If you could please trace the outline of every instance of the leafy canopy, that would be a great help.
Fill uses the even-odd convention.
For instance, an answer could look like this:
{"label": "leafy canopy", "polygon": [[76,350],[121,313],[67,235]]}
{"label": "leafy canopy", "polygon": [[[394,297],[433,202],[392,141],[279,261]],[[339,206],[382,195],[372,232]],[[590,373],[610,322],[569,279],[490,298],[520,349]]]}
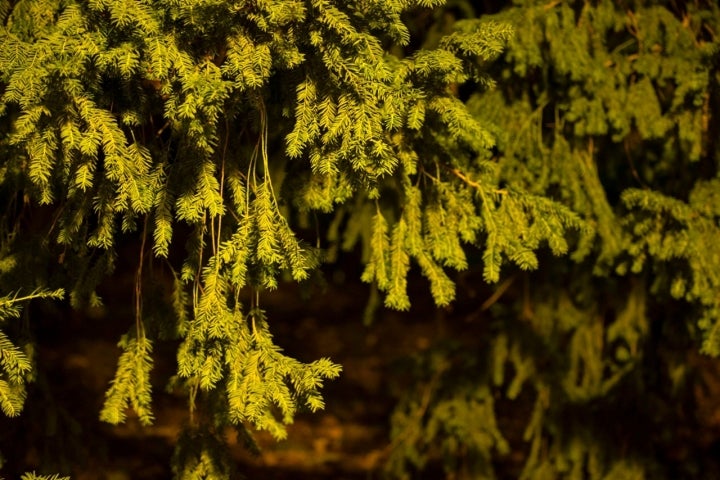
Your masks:
{"label": "leafy canopy", "polygon": [[[487,87],[493,84],[483,67],[498,56],[514,30],[506,22],[462,21],[435,48],[400,54],[411,38],[401,15],[413,9],[439,6],[442,1],[343,2],[330,0],[182,1],[144,1],[2,0],[0,38],[0,150],[3,198],[25,198],[15,213],[5,216],[4,256],[28,256],[23,238],[48,235],[35,262],[54,273],[28,280],[28,286],[62,284],[76,307],[101,303],[94,288],[115,269],[121,237],[139,241],[134,298],[135,315],[119,344],[122,353],[100,417],[113,424],[123,422],[130,407],[144,425],[152,422],[150,373],[155,341],[179,338],[177,375],[172,384],[188,393],[195,426],[213,433],[219,425],[252,425],[281,438],[298,408],[322,409],[321,385],[339,374],[341,368],[326,358],[305,364],[287,356],[274,343],[261,306],[262,291],[276,288],[283,277],[302,282],[339,247],[350,250],[361,241],[366,265],[362,278],[384,292],[386,306],[408,309],[407,276],[411,263],[418,264],[438,305],[451,303],[456,289],[446,270],[467,268],[466,244],[482,249],[486,280],[496,282],[506,261],[530,270],[539,266],[535,251],[546,243],[556,255],[567,252],[566,229],[587,229],[572,210],[520,188],[501,186],[492,152],[496,141],[488,126],[474,118],[454,93],[456,85],[470,80]],[[172,276],[171,314],[158,315],[160,299],[145,301],[151,258],[166,259]],[[41,208],[53,212],[51,224],[21,229],[22,211]],[[309,218],[329,233],[314,239],[302,225]],[[2,280],[12,285],[12,268]],[[209,420],[202,405],[213,405]]]}

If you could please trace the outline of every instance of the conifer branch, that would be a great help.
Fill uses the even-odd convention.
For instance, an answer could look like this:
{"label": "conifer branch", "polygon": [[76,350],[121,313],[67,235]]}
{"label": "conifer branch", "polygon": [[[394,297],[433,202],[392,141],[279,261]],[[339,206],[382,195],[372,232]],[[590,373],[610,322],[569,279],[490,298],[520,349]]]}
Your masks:
{"label": "conifer branch", "polygon": [[34,472],[26,473],[20,476],[21,480],[70,480],[71,477],[61,476],[57,474],[49,475],[39,475]]}
{"label": "conifer branch", "polygon": [[[470,179],[457,168],[450,170],[454,175],[470,186],[480,191],[485,191],[486,189],[479,183]],[[508,191],[505,189],[495,189],[491,191],[498,195],[507,195]]]}

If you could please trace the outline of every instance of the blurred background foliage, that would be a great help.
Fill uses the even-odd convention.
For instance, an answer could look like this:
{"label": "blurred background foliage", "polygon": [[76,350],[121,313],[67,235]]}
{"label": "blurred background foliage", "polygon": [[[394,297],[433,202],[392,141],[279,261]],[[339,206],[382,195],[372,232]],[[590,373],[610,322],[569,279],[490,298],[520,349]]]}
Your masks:
{"label": "blurred background foliage", "polygon": [[[572,239],[569,257],[542,257],[536,273],[510,272],[472,321],[488,323],[489,338],[469,348],[462,343],[439,347],[415,359],[414,373],[422,379],[403,394],[392,418],[394,452],[388,465],[393,477],[415,478],[433,462],[441,464],[447,478],[605,479],[620,478],[713,478],[718,475],[717,440],[699,440],[692,448],[683,447],[688,431],[717,428],[714,417],[700,414],[698,390],[712,390],[718,362],[698,359],[696,349],[717,356],[718,282],[718,184],[720,91],[719,8],[714,2],[598,1],[566,2],[452,2],[429,18],[428,43],[436,42],[437,34],[463,18],[474,16],[511,23],[516,31],[502,57],[491,67],[496,89],[477,93],[472,85],[461,86],[458,93],[480,120],[495,127],[498,182],[510,188],[519,187],[567,205],[593,227],[591,233]],[[502,460],[517,448],[524,452],[522,469],[508,475]],[[503,434],[503,419],[509,416],[524,427],[521,437]]]}

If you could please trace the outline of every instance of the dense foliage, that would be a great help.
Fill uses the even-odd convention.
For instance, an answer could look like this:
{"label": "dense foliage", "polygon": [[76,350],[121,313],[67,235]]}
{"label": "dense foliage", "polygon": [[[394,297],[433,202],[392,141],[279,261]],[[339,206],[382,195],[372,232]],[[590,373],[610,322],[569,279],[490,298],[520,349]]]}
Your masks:
{"label": "dense foliage", "polygon": [[[222,429],[232,425],[253,445],[245,427],[266,430],[280,440],[299,409],[320,410],[322,382],[340,375],[340,366],[325,358],[305,363],[285,355],[273,340],[261,299],[284,280],[320,282],[320,264],[334,262],[340,250],[360,250],[364,281],[372,285],[390,309],[409,310],[408,277],[416,265],[439,307],[456,300],[455,271],[480,269],[483,282],[498,284],[495,294],[476,311],[490,327],[478,344],[441,345],[420,357],[393,417],[393,448],[387,471],[392,477],[408,477],[438,461],[451,478],[493,478],[497,461],[515,447],[526,452],[522,478],[661,478],[668,469],[655,455],[665,419],[659,410],[640,406],[671,373],[672,365],[653,365],[665,346],[680,334],[710,354],[720,354],[720,232],[719,127],[720,91],[719,9],[713,2],[520,2],[479,19],[469,2],[385,0],[157,0],[0,0],[0,196],[5,209],[0,220],[0,292],[10,296],[0,299],[0,405],[7,416],[19,415],[32,375],[32,339],[11,319],[19,317],[18,300],[66,294],[75,309],[101,304],[95,288],[121,264],[136,262],[133,286],[125,293],[135,307],[100,419],[113,425],[124,422],[129,411],[144,424],[152,424],[152,348],[162,341],[177,346],[177,372],[169,387],[188,396],[191,420],[172,460],[176,478],[232,478],[234,466],[223,454]],[[524,437],[511,446],[496,418],[498,407],[528,411]],[[603,430],[606,416],[637,418],[638,426]],[[121,255],[121,246],[138,243],[136,258]]]}
{"label": "dense foliage", "polygon": [[[666,454],[682,441],[672,432],[673,425],[691,416],[679,405],[694,373],[687,363],[686,348],[698,348],[715,357],[720,351],[720,262],[720,182],[718,175],[720,124],[720,10],[714,2],[541,2],[525,1],[483,19],[513,24],[516,33],[492,74],[499,88],[469,95],[467,107],[484,125],[491,125],[496,140],[494,181],[511,191],[517,189],[560,203],[577,213],[587,230],[569,237],[569,256],[543,260],[537,273],[508,275],[493,297],[475,313],[492,327],[480,349],[447,345],[416,361],[421,380],[401,400],[393,421],[396,450],[389,466],[396,475],[424,468],[434,459],[443,461],[446,472],[466,478],[492,478],[497,460],[508,456],[511,440],[527,452],[520,478],[704,478],[718,474],[707,450],[683,458],[679,465]],[[525,425],[522,439],[509,439],[498,428],[500,408],[505,416],[520,416]],[[516,236],[525,237],[529,222],[523,212],[515,212],[506,226]],[[473,14],[467,3],[458,2],[457,15]]]}

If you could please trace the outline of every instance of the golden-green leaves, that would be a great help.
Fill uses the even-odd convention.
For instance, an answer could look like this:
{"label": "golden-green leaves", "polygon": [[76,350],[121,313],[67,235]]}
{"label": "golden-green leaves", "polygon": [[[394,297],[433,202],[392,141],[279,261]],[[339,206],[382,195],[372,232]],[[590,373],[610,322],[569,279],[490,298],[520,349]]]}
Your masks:
{"label": "golden-green leaves", "polygon": [[373,218],[372,224],[371,245],[371,257],[362,275],[362,280],[366,282],[376,281],[381,289],[387,289],[390,284],[387,261],[389,255],[390,247],[388,232],[388,225],[382,213],[378,211]]}
{"label": "golden-green leaves", "polygon": [[122,28],[138,28],[145,35],[151,35],[157,32],[159,28],[159,23],[156,17],[159,13],[143,2],[128,0],[113,1],[103,0],[90,0],[89,7],[100,12],[107,11],[113,24]]}
{"label": "golden-green leaves", "polygon": [[[290,157],[296,157],[300,156],[305,146],[310,142],[314,140],[319,133],[318,121],[314,112],[317,96],[315,84],[314,80],[309,77],[303,82],[298,84],[296,89],[297,99],[295,114],[296,123],[292,132],[286,136],[287,146],[287,152]],[[327,107],[323,110],[327,113]]]}
{"label": "golden-green leaves", "polygon": [[151,425],[154,419],[151,406],[151,395],[152,387],[150,379],[150,371],[152,367],[152,342],[145,337],[135,338],[125,334],[117,345],[123,350],[118,363],[118,369],[109,389],[106,393],[106,398],[100,414],[100,420],[116,425],[125,421],[127,408],[132,408],[142,425]]}
{"label": "golden-green leaves", "polygon": [[31,371],[31,365],[29,360],[23,351],[13,344],[4,333],[0,331],[0,380],[0,409],[7,417],[14,417],[20,414],[22,410],[26,396],[25,383],[25,379]]}
{"label": "golden-green leaves", "polygon": [[[8,417],[18,416],[22,411],[27,394],[26,384],[34,378],[32,359],[32,346],[28,344],[21,346],[14,344],[4,331],[0,329],[0,409]],[[16,318],[20,316],[20,302],[44,298],[60,299],[65,295],[63,290],[50,291],[46,290],[36,290],[25,296],[0,296],[0,325],[11,318]]]}
{"label": "golden-green leaves", "polygon": [[478,56],[484,61],[492,61],[505,51],[507,43],[514,36],[515,30],[511,24],[491,21],[485,22],[478,19],[468,19],[458,21],[453,24],[453,32],[441,39],[439,47],[468,56]]}
{"label": "golden-green leaves", "polygon": [[650,267],[662,271],[662,264],[668,265],[681,261],[686,268],[677,268],[663,275],[668,275],[669,293],[674,297],[697,303],[702,307],[699,324],[705,335],[702,348],[704,352],[714,355],[720,354],[720,299],[717,294],[720,283],[720,275],[714,265],[720,264],[720,255],[715,247],[720,230],[718,226],[718,211],[715,201],[717,196],[718,181],[698,182],[691,194],[689,203],[656,192],[633,189],[625,190],[622,201],[632,210],[626,221],[632,226],[632,239],[627,249],[633,258],[632,271],[641,271],[651,260],[657,264]]}
{"label": "golden-green leaves", "polygon": [[[243,341],[230,343],[225,358],[228,374],[225,386],[229,408],[229,417],[233,423],[250,422],[258,429],[269,431],[275,438],[282,439],[287,435],[284,425],[292,422],[297,409],[303,407],[315,411],[325,407],[319,392],[324,380],[337,378],[342,368],[325,358],[305,364],[282,354],[282,350],[273,343],[263,312],[254,309],[244,321],[237,321],[234,325],[233,332],[241,337]],[[272,413],[276,407],[280,415],[279,419]]]}
{"label": "golden-green leaves", "polygon": [[[205,291],[196,311],[195,319],[190,322],[188,334],[178,353],[179,374],[206,391],[216,390],[223,381],[229,421],[235,424],[249,422],[259,429],[268,431],[276,438],[285,438],[286,432],[284,425],[291,422],[297,409],[305,407],[313,411],[324,407],[319,391],[324,379],[337,378],[341,368],[327,359],[322,359],[305,364],[282,354],[282,350],[274,344],[262,311],[256,309],[243,316],[240,312],[231,310],[217,302],[216,289],[208,271],[206,275]],[[273,412],[277,408],[280,413],[279,420]]]}
{"label": "golden-green leaves", "polygon": [[227,58],[221,68],[223,73],[234,79],[234,86],[240,91],[250,88],[259,88],[266,82],[270,75],[271,71],[272,61],[270,47],[266,44],[256,44],[245,34],[241,32],[230,38],[228,42],[228,47]]}
{"label": "golden-green leaves", "polygon": [[70,477],[61,476],[57,474],[49,475],[39,475],[34,472],[29,473],[25,473],[21,476],[21,480],[70,480]]}

